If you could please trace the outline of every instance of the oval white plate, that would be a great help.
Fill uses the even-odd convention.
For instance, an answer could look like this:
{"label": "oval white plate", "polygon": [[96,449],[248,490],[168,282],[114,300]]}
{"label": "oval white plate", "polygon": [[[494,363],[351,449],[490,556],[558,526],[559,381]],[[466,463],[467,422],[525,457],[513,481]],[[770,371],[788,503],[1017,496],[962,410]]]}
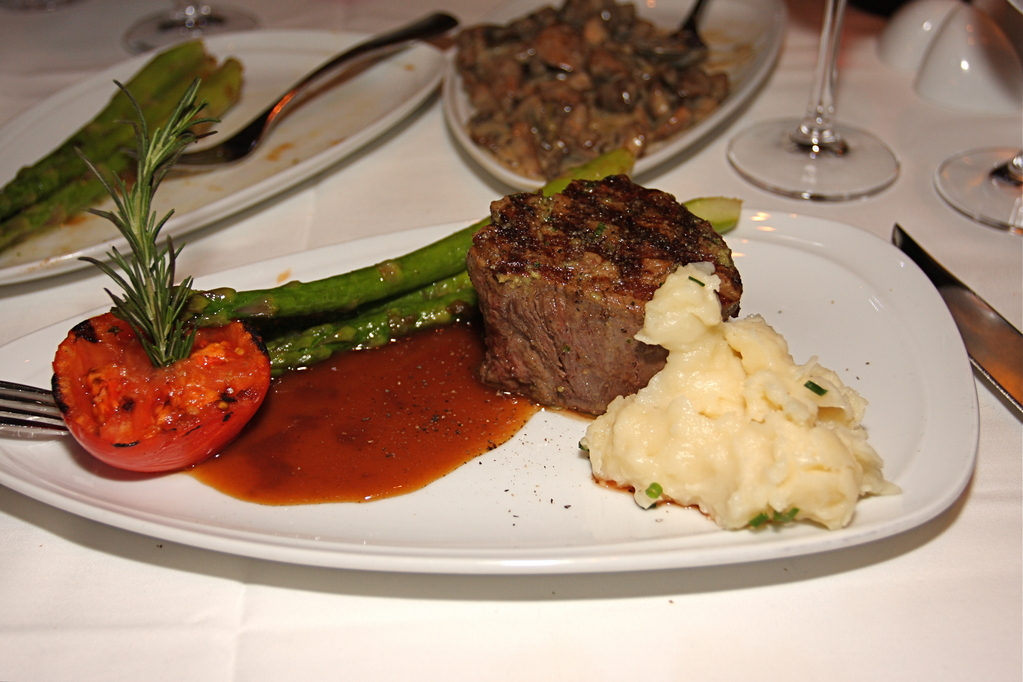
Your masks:
{"label": "oval white plate", "polygon": [[[501,574],[593,572],[673,568],[745,562],[819,552],[864,543],[909,529],[936,516],[957,498],[971,475],[976,455],[978,414],[973,376],[956,328],[939,295],[924,275],[893,246],[857,229],[823,219],[745,211],[740,226],[728,236],[744,281],[743,314],[760,313],[788,339],[797,363],[816,355],[870,401],[865,421],[872,443],[885,460],[885,475],[903,489],[902,495],[863,499],[850,526],[834,532],[803,523],[756,531],[722,531],[694,509],[669,506],[643,512],[629,495],[597,486],[577,446],[587,423],[553,412],[540,412],[513,440],[421,490],[401,497],[367,503],[272,507],[236,501],[183,474],[142,476],[102,469],[69,440],[29,441],[0,437],[0,483],[60,509],[121,528],[199,547],[253,557],[319,566],[411,572]],[[288,271],[306,281],[373,263],[447,235],[463,225],[449,225],[388,235],[287,256],[202,279],[198,286],[272,287],[278,273]],[[53,350],[77,319],[26,336],[0,348],[0,377],[25,383],[47,386]]]}
{"label": "oval white plate", "polygon": [[[439,51],[420,44],[315,97],[286,116],[254,156],[236,165],[184,177],[170,177],[161,185],[155,208],[161,216],[172,207],[176,212],[161,234],[179,236],[261,202],[328,168],[390,129],[414,110],[433,92],[442,77],[445,60]],[[244,85],[240,102],[224,118],[218,129],[223,130],[205,145],[214,145],[216,138],[232,134],[309,71],[346,48],[366,38],[358,33],[294,31],[253,31],[207,38],[207,49],[220,59],[235,55],[244,65]],[[128,60],[48,98],[0,128],[0,184],[6,184],[20,168],[44,156],[100,111],[114,91],[113,79],[124,82],[150,59],[149,54]],[[35,237],[0,254],[0,285],[35,279],[86,267],[80,256],[102,257],[113,245],[124,251],[126,244],[109,222],[88,214],[67,225]]]}
{"label": "oval white plate", "polygon": [[[715,70],[725,71],[731,79],[731,93],[710,116],[672,138],[652,147],[636,164],[633,175],[639,176],[696,145],[712,135],[755,94],[772,69],[784,38],[786,10],[782,0],[716,0],[708,5],[701,23],[701,33],[711,49],[710,60]],[[453,135],[466,152],[491,175],[512,187],[530,190],[539,188],[544,182],[520,175],[498,163],[491,154],[474,143],[467,134],[467,124],[473,112],[452,59],[449,59],[445,74],[442,99],[445,116]],[[662,26],[676,26],[683,20],[691,2],[670,0],[656,3],[636,3],[639,14]],[[487,20],[491,23],[505,23],[528,14],[548,2],[540,0],[515,0]]]}

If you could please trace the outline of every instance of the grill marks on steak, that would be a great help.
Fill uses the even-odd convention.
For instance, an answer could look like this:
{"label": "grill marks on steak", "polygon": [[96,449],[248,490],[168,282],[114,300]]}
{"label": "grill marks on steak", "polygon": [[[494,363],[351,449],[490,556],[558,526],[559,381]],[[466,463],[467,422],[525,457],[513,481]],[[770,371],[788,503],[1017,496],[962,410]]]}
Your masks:
{"label": "grill marks on steak", "polygon": [[468,272],[478,293],[486,328],[488,351],[479,372],[483,383],[530,397],[540,403],[600,415],[614,397],[635,392],[663,367],[667,351],[633,339],[643,324],[645,304],[672,271],[690,262],[712,262],[722,282],[720,296],[724,317],[738,315],[741,281],[726,244],[707,222],[697,218],[669,194],[635,185],[625,176],[613,176],[599,182],[575,181],[562,193],[546,198],[538,194],[514,194],[491,204],[491,225],[477,233],[467,259]]}

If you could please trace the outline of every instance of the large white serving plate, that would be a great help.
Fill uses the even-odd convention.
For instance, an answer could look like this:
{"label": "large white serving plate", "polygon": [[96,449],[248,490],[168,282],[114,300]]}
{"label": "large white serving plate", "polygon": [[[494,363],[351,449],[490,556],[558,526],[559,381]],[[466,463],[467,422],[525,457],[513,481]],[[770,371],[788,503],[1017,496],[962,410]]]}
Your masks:
{"label": "large white serving plate", "polygon": [[[238,164],[184,177],[170,177],[162,184],[155,203],[161,216],[173,206],[175,213],[164,229],[165,236],[181,235],[242,210],[271,197],[330,167],[390,129],[417,108],[435,89],[443,75],[444,55],[430,46],[418,45],[313,98],[288,114],[254,155]],[[292,31],[254,31],[210,37],[205,41],[209,52],[221,59],[234,55],[244,66],[244,83],[241,99],[217,127],[221,132],[195,147],[209,146],[238,130],[308,72],[367,36],[350,32]],[[118,64],[41,102],[0,128],[0,186],[12,180],[18,169],[45,156],[101,110],[116,89],[112,80],[126,81],[152,57],[143,55]],[[89,214],[0,253],[0,284],[36,279],[86,266],[79,256],[101,257],[113,246],[123,249],[126,244],[109,222]]]}
{"label": "large white serving plate", "polygon": [[[709,65],[711,70],[727,72],[731,83],[730,94],[711,115],[676,136],[653,145],[637,162],[633,175],[640,176],[659,165],[704,143],[722,129],[724,124],[757,92],[771,72],[784,38],[786,8],[782,0],[715,0],[706,7],[701,22],[701,34],[710,48]],[[522,189],[538,189],[544,181],[521,175],[503,166],[486,150],[475,144],[467,133],[467,124],[473,113],[473,108],[467,97],[453,60],[449,60],[445,73],[442,99],[445,116],[452,133],[466,153],[490,174],[510,186]],[[660,2],[635,2],[638,14],[661,26],[679,26],[692,4],[690,0],[667,0]],[[560,0],[514,0],[487,19],[488,23],[503,24],[526,15],[544,5],[561,5]]]}
{"label": "large white serving plate", "polygon": [[[627,494],[597,486],[577,445],[587,422],[555,412],[541,412],[512,440],[422,490],[401,497],[360,504],[263,507],[224,496],[183,473],[159,476],[120,474],[98,465],[67,439],[39,441],[0,438],[0,484],[69,512],[128,530],[208,549],[301,564],[387,571],[508,574],[619,571],[737,563],[825,551],[872,541],[920,525],[949,506],[965,487],[975,463],[979,418],[973,377],[963,345],[940,296],[916,266],[889,244],[849,226],[821,219],[745,210],[739,227],[727,236],[745,285],[743,313],[760,313],[788,338],[797,363],[816,355],[871,402],[865,420],[872,444],[885,459],[885,475],[903,488],[902,495],[861,499],[851,526],[834,532],[803,523],[754,531],[722,531],[694,509],[669,506],[643,512]],[[202,279],[198,286],[263,287],[273,285],[282,272],[306,281],[392,257],[456,230],[457,224],[384,236],[283,257]],[[34,333],[0,348],[0,377],[25,383],[47,385],[53,350],[77,319]]]}

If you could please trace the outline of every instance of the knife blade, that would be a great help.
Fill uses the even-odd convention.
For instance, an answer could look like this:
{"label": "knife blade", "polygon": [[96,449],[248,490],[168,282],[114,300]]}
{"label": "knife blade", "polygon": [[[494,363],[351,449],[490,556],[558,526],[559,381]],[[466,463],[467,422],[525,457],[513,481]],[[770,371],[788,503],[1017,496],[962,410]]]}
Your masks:
{"label": "knife blade", "polygon": [[892,242],[916,263],[936,287],[949,309],[962,337],[972,365],[1018,410],[1023,414],[1023,334],[967,286],[947,270],[914,241],[897,223],[892,231]]}

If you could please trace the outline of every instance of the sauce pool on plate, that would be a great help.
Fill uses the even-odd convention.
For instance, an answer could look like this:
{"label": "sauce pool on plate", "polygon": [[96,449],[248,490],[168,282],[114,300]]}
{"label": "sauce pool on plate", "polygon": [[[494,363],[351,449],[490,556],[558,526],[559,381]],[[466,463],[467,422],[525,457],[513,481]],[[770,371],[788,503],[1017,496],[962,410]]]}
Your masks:
{"label": "sauce pool on plate", "polygon": [[479,331],[470,324],[456,324],[442,329],[420,332],[379,348],[346,353],[302,371],[291,371],[275,380],[258,414],[223,452],[189,470],[192,476],[224,493],[243,500],[271,505],[368,501],[413,492],[510,439],[539,408],[526,399],[505,395],[478,383],[475,372],[485,349]]}

